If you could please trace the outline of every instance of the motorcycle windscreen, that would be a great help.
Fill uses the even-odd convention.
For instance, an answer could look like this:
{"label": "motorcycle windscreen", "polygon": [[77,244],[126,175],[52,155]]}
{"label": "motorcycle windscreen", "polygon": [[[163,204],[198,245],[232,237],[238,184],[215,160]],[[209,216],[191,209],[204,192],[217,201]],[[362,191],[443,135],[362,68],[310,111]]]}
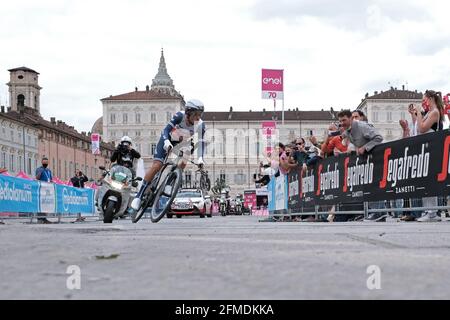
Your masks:
{"label": "motorcycle windscreen", "polygon": [[127,168],[119,165],[115,165],[117,166],[112,167],[110,173],[112,180],[119,181],[117,182],[125,183],[130,180],[132,179],[132,175],[131,171]]}

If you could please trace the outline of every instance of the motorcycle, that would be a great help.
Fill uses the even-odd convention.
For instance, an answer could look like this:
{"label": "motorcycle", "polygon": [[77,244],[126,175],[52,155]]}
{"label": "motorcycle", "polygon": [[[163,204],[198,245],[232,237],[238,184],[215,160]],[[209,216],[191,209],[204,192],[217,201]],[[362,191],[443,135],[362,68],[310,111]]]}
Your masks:
{"label": "motorcycle", "polygon": [[222,216],[226,216],[226,199],[222,198],[220,198],[219,205],[219,211]]}
{"label": "motorcycle", "polygon": [[231,200],[230,203],[229,213],[232,214],[236,214],[236,205],[234,200]]}
{"label": "motorcycle", "polygon": [[238,198],[236,201],[236,214],[238,215],[242,215],[242,205],[240,200]]}
{"label": "motorcycle", "polygon": [[100,166],[99,168],[104,171],[101,187],[98,189],[97,200],[96,204],[104,223],[112,223],[113,219],[123,217],[130,205],[137,192],[137,182],[143,179],[139,177],[133,179],[131,170],[121,165],[114,165],[109,171],[104,168],[106,167]]}

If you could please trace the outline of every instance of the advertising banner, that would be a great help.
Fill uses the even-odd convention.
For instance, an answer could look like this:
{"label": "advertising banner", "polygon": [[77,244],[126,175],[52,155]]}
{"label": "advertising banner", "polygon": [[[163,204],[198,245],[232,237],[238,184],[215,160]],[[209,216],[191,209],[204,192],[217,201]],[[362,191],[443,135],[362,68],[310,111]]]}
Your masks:
{"label": "advertising banner", "polygon": [[55,184],[52,183],[40,182],[39,181],[40,189],[39,188],[40,207],[39,212],[46,213],[55,213],[56,211],[56,205]]}
{"label": "advertising banner", "polygon": [[100,135],[96,133],[92,133],[91,136],[91,140],[92,154],[97,155],[98,155],[101,153],[100,150]]}
{"label": "advertising banner", "polygon": [[447,196],[450,192],[450,130],[438,131],[440,132],[426,134],[382,144],[374,148],[371,153],[358,157],[354,152],[324,159],[315,166],[302,173],[295,170],[289,173],[289,207],[293,210],[297,210],[301,207],[328,204],[346,203],[428,197],[435,196]]}
{"label": "advertising banner", "polygon": [[90,189],[75,188],[63,185],[55,185],[56,193],[56,198],[57,212],[61,214],[75,214],[79,213],[93,215],[94,213],[94,190]]}
{"label": "advertising banner", "polygon": [[280,174],[279,176],[275,178],[275,210],[282,210],[287,209],[288,190],[287,189],[287,176]]}
{"label": "advertising banner", "polygon": [[256,209],[257,204],[256,191],[257,190],[246,190],[248,191],[244,191],[244,205],[247,209],[248,208],[250,204],[252,207]]}
{"label": "advertising banner", "polygon": [[262,69],[262,76],[261,80],[262,88],[262,99],[281,100],[283,99],[284,90],[283,85],[283,74],[284,70]]}
{"label": "advertising banner", "polygon": [[39,186],[38,182],[4,175],[0,175],[0,212],[22,212],[31,213],[39,211]]}
{"label": "advertising banner", "polygon": [[296,169],[298,170],[291,170],[290,174],[288,176],[288,204],[289,208],[291,208],[293,212],[299,212],[301,211],[300,192],[301,186],[300,188],[301,178],[301,169]]}
{"label": "advertising banner", "polygon": [[276,134],[276,123],[273,121],[269,121],[265,122],[262,122],[262,130],[263,142],[264,150],[266,154],[271,154],[273,151],[275,146]]}

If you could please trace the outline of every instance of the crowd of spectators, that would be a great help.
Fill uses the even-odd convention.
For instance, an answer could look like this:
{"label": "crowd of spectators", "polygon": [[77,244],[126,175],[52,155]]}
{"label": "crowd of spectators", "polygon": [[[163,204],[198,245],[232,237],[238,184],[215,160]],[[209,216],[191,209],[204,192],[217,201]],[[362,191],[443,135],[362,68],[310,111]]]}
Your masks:
{"label": "crowd of spectators", "polygon": [[[287,144],[279,143],[275,146],[273,152],[266,154],[266,164],[260,163],[260,173],[256,183],[262,186],[269,184],[271,176],[282,174],[286,175],[292,170],[299,170],[302,175],[310,168],[314,167],[321,159],[338,156],[344,153],[354,153],[361,155],[372,152],[373,148],[383,142],[383,137],[374,125],[368,122],[367,116],[360,109],[352,111],[344,110],[337,114],[338,121],[330,123],[327,134],[320,139],[310,133],[308,137],[299,137]],[[444,105],[441,93],[429,90],[424,93],[422,105],[409,105],[408,110],[411,120],[402,119],[398,122],[402,129],[401,139],[421,134],[443,130]],[[423,212],[404,212],[400,215],[394,211],[390,214],[380,212],[371,214],[364,220],[382,222],[389,218],[397,218],[403,221],[412,221],[427,222],[440,220],[437,210],[427,210]],[[393,201],[379,201],[369,202],[369,209],[378,209],[412,207],[438,207],[438,197],[433,197],[419,199],[401,199]],[[329,214],[316,220],[315,216],[295,217],[296,221],[339,221],[362,220],[365,216],[345,215],[335,215],[336,206],[329,206],[326,210]],[[363,210],[363,203],[357,204],[347,204],[359,210]]]}

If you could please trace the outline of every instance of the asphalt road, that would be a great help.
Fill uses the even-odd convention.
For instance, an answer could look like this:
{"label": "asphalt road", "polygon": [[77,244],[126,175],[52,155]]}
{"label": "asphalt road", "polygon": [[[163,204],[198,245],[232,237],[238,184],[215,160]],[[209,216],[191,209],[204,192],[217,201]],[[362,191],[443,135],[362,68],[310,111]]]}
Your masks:
{"label": "asphalt road", "polygon": [[[133,225],[129,220],[115,221],[111,226],[95,221],[46,225],[26,224],[24,220],[7,220],[0,227],[0,299],[225,299],[450,299],[450,222],[421,224],[417,223],[366,223],[362,222],[342,223],[258,222],[261,217],[215,216],[211,218],[164,219],[154,225],[147,219]],[[75,274],[65,273],[71,264],[80,267],[80,289],[68,290],[67,279]],[[368,266],[376,265],[380,273],[368,274]],[[366,282],[370,276],[372,287],[379,285],[380,289],[369,290]]]}

